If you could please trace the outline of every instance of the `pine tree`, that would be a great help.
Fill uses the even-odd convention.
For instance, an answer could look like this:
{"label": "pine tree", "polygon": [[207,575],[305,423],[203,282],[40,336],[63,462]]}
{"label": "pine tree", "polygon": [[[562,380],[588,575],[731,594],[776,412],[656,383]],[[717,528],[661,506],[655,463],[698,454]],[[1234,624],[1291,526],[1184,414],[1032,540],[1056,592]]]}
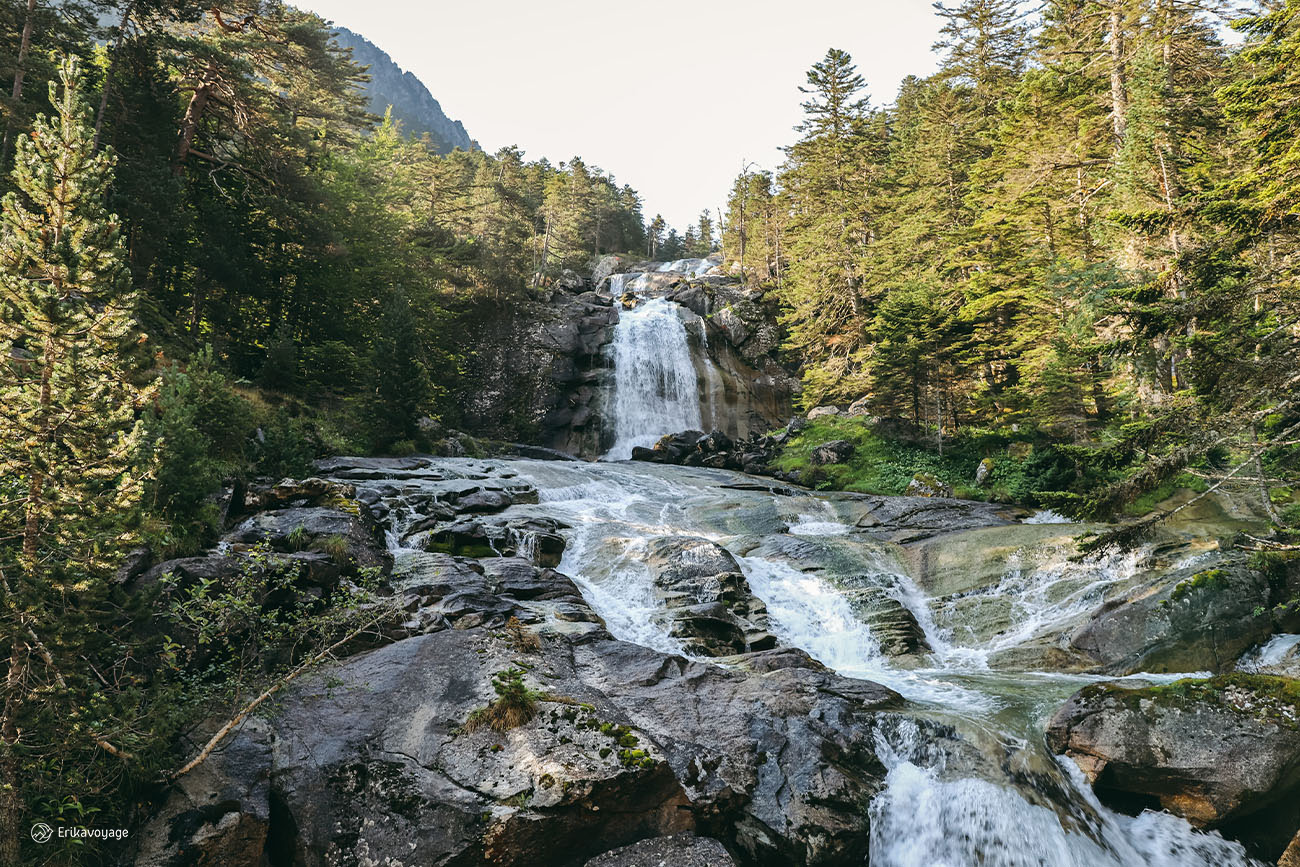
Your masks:
{"label": "pine tree", "polygon": [[653,260],[660,252],[660,248],[664,243],[667,224],[662,215],[656,214],[647,227],[647,254]]}
{"label": "pine tree", "polygon": [[799,88],[806,96],[801,139],[787,150],[788,159],[779,178],[789,214],[783,256],[791,264],[780,295],[788,308],[789,347],[805,354],[809,364],[805,378],[804,400],[818,401],[843,395],[860,349],[868,316],[864,302],[863,262],[875,235],[873,173],[878,167],[877,145],[881,142],[882,115],[870,112],[863,91],[865,83],[847,53],[833,48],[807,74],[807,87]]}
{"label": "pine tree", "polygon": [[50,84],[53,118],[39,118],[30,134],[19,139],[14,178],[18,192],[5,196],[0,251],[0,290],[5,312],[0,329],[0,349],[11,361],[14,378],[4,387],[4,455],[0,471],[26,479],[21,557],[28,572],[67,563],[102,570],[126,539],[116,520],[131,512],[141,490],[133,469],[142,433],[136,415],[147,394],[133,384],[125,353],[129,347],[136,299],[122,249],[117,219],[103,209],[114,160],[112,153],[94,154],[84,106],[77,91],[75,62],[67,61],[60,67],[60,90]]}
{"label": "pine tree", "polygon": [[[13,192],[4,198],[0,240],[0,347],[7,373],[0,387],[0,477],[14,481],[22,495],[0,505],[0,536],[22,540],[18,551],[0,546],[0,594],[3,598],[3,642],[10,653],[5,695],[0,717],[0,863],[18,862],[24,761],[65,763],[85,774],[75,751],[96,748],[119,753],[99,732],[106,709],[82,670],[95,631],[89,625],[104,594],[106,574],[128,542],[142,491],[138,466],[143,427],[137,417],[149,391],[134,386],[128,361],[135,300],[115,218],[103,209],[114,160],[108,150],[95,155],[88,113],[78,94],[76,63],[67,60],[49,90],[54,116],[37,118],[30,133],[18,138]],[[16,751],[20,729],[37,718],[44,727],[61,718],[66,728],[45,728],[51,752]],[[42,684],[61,688],[38,694]]]}
{"label": "pine tree", "polygon": [[982,91],[991,90],[1000,83],[1014,79],[1023,68],[1028,44],[1028,28],[1024,22],[1025,15],[1018,0],[963,0],[955,6],[950,8],[939,1],[932,5],[944,22],[934,49],[946,51],[944,69],[947,74],[961,77]]}
{"label": "pine tree", "polygon": [[1240,20],[1233,25],[1248,36],[1248,44],[1239,57],[1242,74],[1222,90],[1221,97],[1228,116],[1237,122],[1256,155],[1255,164],[1235,184],[1247,192],[1268,220],[1279,223],[1300,216],[1300,136],[1295,135],[1300,126],[1300,63],[1295,62],[1300,55],[1300,0],[1285,0],[1259,15]]}
{"label": "pine tree", "polygon": [[715,248],[714,226],[710,211],[706,209],[701,213],[695,235],[697,245],[691,254],[706,258]]}

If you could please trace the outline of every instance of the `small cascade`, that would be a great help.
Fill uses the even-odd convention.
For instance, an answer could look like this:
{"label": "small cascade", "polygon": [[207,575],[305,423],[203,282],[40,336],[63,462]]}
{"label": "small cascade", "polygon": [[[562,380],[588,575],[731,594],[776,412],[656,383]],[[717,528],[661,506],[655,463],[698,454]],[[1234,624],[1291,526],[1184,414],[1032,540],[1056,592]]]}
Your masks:
{"label": "small cascade", "polygon": [[611,348],[614,371],[614,387],[610,410],[614,431],[614,444],[604,457],[614,460],[630,459],[634,447],[650,447],[665,434],[701,428],[702,422],[697,378],[686,331],[673,303],[661,298],[643,301],[620,315]]}
{"label": "small cascade", "polygon": [[1184,820],[1165,813],[1147,812],[1132,818],[1103,808],[1070,760],[1061,761],[1059,778],[1070,799],[1067,820],[1053,807],[1029,802],[1019,791],[983,779],[945,772],[942,754],[930,747],[915,721],[901,720],[876,730],[877,752],[888,771],[885,789],[870,805],[871,867],[962,867],[976,864],[995,867],[1255,867],[1241,846],[1213,833],[1197,832]]}
{"label": "small cascade", "polygon": [[998,652],[1026,644],[1094,610],[1104,603],[1111,588],[1127,586],[1139,576],[1151,555],[1150,545],[1122,552],[1113,550],[1078,559],[1069,545],[1041,550],[1021,549],[1008,556],[1000,582],[936,603],[935,619],[939,626],[934,648],[946,664],[986,668],[991,657]]}
{"label": "small cascade", "polygon": [[682,273],[692,277],[702,276],[718,264],[705,258],[686,258],[660,264],[655,270],[659,272],[671,272]]}
{"label": "small cascade", "polygon": [[1237,666],[1238,670],[1253,673],[1286,673],[1275,670],[1285,666],[1300,671],[1300,638],[1300,634],[1277,634],[1264,644],[1257,648],[1241,660]]}

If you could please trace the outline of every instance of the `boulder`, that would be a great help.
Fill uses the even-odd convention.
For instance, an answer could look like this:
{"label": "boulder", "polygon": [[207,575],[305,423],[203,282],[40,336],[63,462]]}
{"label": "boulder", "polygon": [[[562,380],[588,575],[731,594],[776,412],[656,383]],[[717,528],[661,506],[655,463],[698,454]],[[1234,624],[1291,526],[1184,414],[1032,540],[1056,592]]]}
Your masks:
{"label": "boulder", "polygon": [[734,557],[725,549],[709,540],[691,537],[660,537],[649,545],[645,559],[657,592],[666,607],[663,615],[670,623],[670,634],[682,640],[687,652],[710,656],[727,656],[748,651],[768,650],[776,645],[775,637],[769,632],[765,606],[752,593]]}
{"label": "boulder", "polygon": [[733,441],[723,432],[715,429],[705,436],[696,441],[696,449],[704,453],[713,453],[726,452],[734,447]]}
{"label": "boulder", "polygon": [[1165,686],[1132,689],[1116,684],[1095,684],[1078,692],[1055,714],[1046,732],[1050,749],[1074,759],[1104,801],[1132,809],[1156,804],[1200,827],[1213,827],[1244,841],[1254,853],[1274,861],[1286,849],[1300,825],[1300,685],[1295,680],[1258,675],[1237,674],[1203,680],[1184,680]]}
{"label": "boulder", "polygon": [[815,466],[819,466],[842,463],[852,456],[855,450],[854,444],[846,440],[834,440],[815,447],[810,454],[810,462]]}
{"label": "boulder", "polygon": [[554,285],[558,288],[571,293],[577,293],[588,289],[588,282],[586,278],[571,269],[563,269],[559,276],[555,278]]}
{"label": "boulder", "polygon": [[751,334],[749,327],[733,308],[728,306],[714,314],[712,321],[720,330],[733,346],[741,346]]}
{"label": "boulder", "polygon": [[239,563],[237,557],[221,554],[211,554],[199,556],[175,559],[159,563],[126,583],[125,588],[129,594],[147,590],[157,585],[162,576],[169,574],[186,586],[206,581],[219,581],[238,571]]}
{"label": "boulder", "polygon": [[1268,606],[1270,590],[1268,579],[1236,557],[1209,569],[1191,567],[1159,574],[1155,585],[1144,585],[1129,596],[1106,604],[1070,637],[1070,646],[1095,660],[1099,669],[1107,673],[1229,671],[1246,650],[1268,640],[1273,628]]}
{"label": "boulder", "polygon": [[845,414],[851,417],[857,417],[869,415],[870,399],[864,396],[852,402],[848,408]]}
{"label": "boulder", "polygon": [[819,406],[809,410],[806,417],[810,421],[818,418],[827,417],[835,417],[842,414],[838,407],[831,405]]}
{"label": "boulder", "polygon": [[250,487],[245,495],[244,510],[261,509],[273,509],[291,505],[306,506],[336,505],[356,497],[355,485],[313,477],[301,480],[287,478],[270,487]]}
{"label": "boulder", "polygon": [[993,458],[986,457],[979,462],[974,477],[974,481],[977,486],[983,487],[989,482],[994,465]]}
{"label": "boulder", "polygon": [[1297,831],[1291,842],[1277,862],[1278,867],[1300,867],[1300,831]]}
{"label": "boulder", "polygon": [[592,260],[591,264],[592,284],[598,286],[611,275],[622,271],[623,259],[615,255],[606,255]]}
{"label": "boulder", "polygon": [[467,516],[447,522],[436,522],[426,531],[421,523],[412,526],[413,533],[408,533],[406,540],[410,541],[419,536],[418,543],[424,550],[473,557],[519,556],[541,566],[553,567],[559,564],[566,543],[559,531],[565,527],[553,519]]}
{"label": "boulder", "polygon": [[705,435],[703,431],[693,430],[664,435],[654,446],[654,450],[663,453],[663,462],[672,463],[681,463],[686,456],[696,452],[696,445]]}
{"label": "boulder", "polygon": [[307,550],[325,550],[342,555],[355,567],[386,567],[390,560],[381,535],[369,518],[369,510],[362,510],[355,502],[346,508],[298,507],[261,512],[247,519],[223,539],[224,543],[235,548],[264,544],[276,551],[287,552]]}
{"label": "boulder", "polygon": [[677,290],[668,296],[668,300],[673,301],[690,310],[698,316],[708,317],[710,306],[709,296],[702,286],[695,284],[691,284],[683,288]]}
{"label": "boulder", "polygon": [[688,834],[677,834],[660,837],[654,837],[608,852],[588,861],[584,867],[735,867],[735,862],[723,846],[716,840],[706,837],[698,837]]}
{"label": "boulder", "polygon": [[951,498],[954,492],[951,486],[941,481],[936,477],[927,473],[917,473],[909,483],[905,492],[905,496]]}
{"label": "boulder", "polygon": [[892,657],[913,655],[928,652],[931,648],[923,630],[913,613],[885,588],[866,581],[839,580],[845,597],[851,604],[856,615],[870,628],[871,634],[878,642],[883,653]]}

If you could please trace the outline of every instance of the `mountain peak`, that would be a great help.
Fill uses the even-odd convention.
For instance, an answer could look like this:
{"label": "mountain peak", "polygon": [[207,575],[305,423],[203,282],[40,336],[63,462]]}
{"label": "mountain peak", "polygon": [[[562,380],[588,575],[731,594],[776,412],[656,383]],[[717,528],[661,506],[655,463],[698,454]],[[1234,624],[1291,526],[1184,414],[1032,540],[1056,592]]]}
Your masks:
{"label": "mountain peak", "polygon": [[335,26],[335,40],[340,47],[350,49],[356,64],[369,67],[370,80],[364,87],[370,112],[382,116],[391,104],[393,118],[399,121],[404,132],[416,136],[428,132],[438,153],[447,153],[456,148],[468,150],[480,149],[478,143],[472,139],[460,121],[449,118],[423,82],[411,72],[403,70],[388,54],[363,36],[344,27]]}

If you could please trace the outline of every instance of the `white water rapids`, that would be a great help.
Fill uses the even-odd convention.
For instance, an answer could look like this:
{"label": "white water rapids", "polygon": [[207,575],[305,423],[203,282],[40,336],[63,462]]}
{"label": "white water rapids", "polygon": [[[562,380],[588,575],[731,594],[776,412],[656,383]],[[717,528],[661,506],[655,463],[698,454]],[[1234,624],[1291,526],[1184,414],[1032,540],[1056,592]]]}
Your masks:
{"label": "white water rapids", "polygon": [[[558,570],[572,577],[615,636],[667,652],[682,653],[681,643],[669,635],[644,556],[649,543],[664,536],[694,536],[711,540],[733,552],[754,594],[766,604],[772,629],[783,644],[797,646],[843,675],[877,681],[901,692],[922,715],[953,724],[1038,767],[1057,779],[1057,808],[1049,807],[1020,781],[946,766],[943,752],[926,743],[920,727],[905,724],[879,729],[877,751],[887,770],[884,790],[870,803],[872,867],[1254,867],[1240,846],[1162,812],[1128,817],[1101,806],[1072,764],[1047,755],[1042,736],[1047,717],[1075,690],[1099,677],[1057,673],[990,670],[986,659],[993,648],[1027,637],[1028,627],[985,639],[955,636],[932,617],[937,600],[927,598],[908,575],[894,548],[859,531],[847,510],[854,501],[799,492],[779,496],[754,484],[752,478],[726,471],[620,462],[494,461],[496,470],[466,458],[439,462],[477,479],[484,473],[507,472],[539,489],[539,503],[513,506],[507,514],[550,518],[562,522],[567,545]],[[1072,573],[1048,550],[1035,562],[1028,556],[1010,561],[1003,583],[1016,617],[1049,628],[1077,610],[1090,588],[1134,579],[1135,560],[1121,557],[1089,561]],[[911,609],[933,649],[919,665],[901,665],[886,655],[825,564],[849,562],[848,570]],[[1134,676],[1136,682],[1173,680],[1174,676]],[[784,546],[799,557],[771,553]],[[1064,815],[1058,803],[1063,796],[1070,806]]]}

